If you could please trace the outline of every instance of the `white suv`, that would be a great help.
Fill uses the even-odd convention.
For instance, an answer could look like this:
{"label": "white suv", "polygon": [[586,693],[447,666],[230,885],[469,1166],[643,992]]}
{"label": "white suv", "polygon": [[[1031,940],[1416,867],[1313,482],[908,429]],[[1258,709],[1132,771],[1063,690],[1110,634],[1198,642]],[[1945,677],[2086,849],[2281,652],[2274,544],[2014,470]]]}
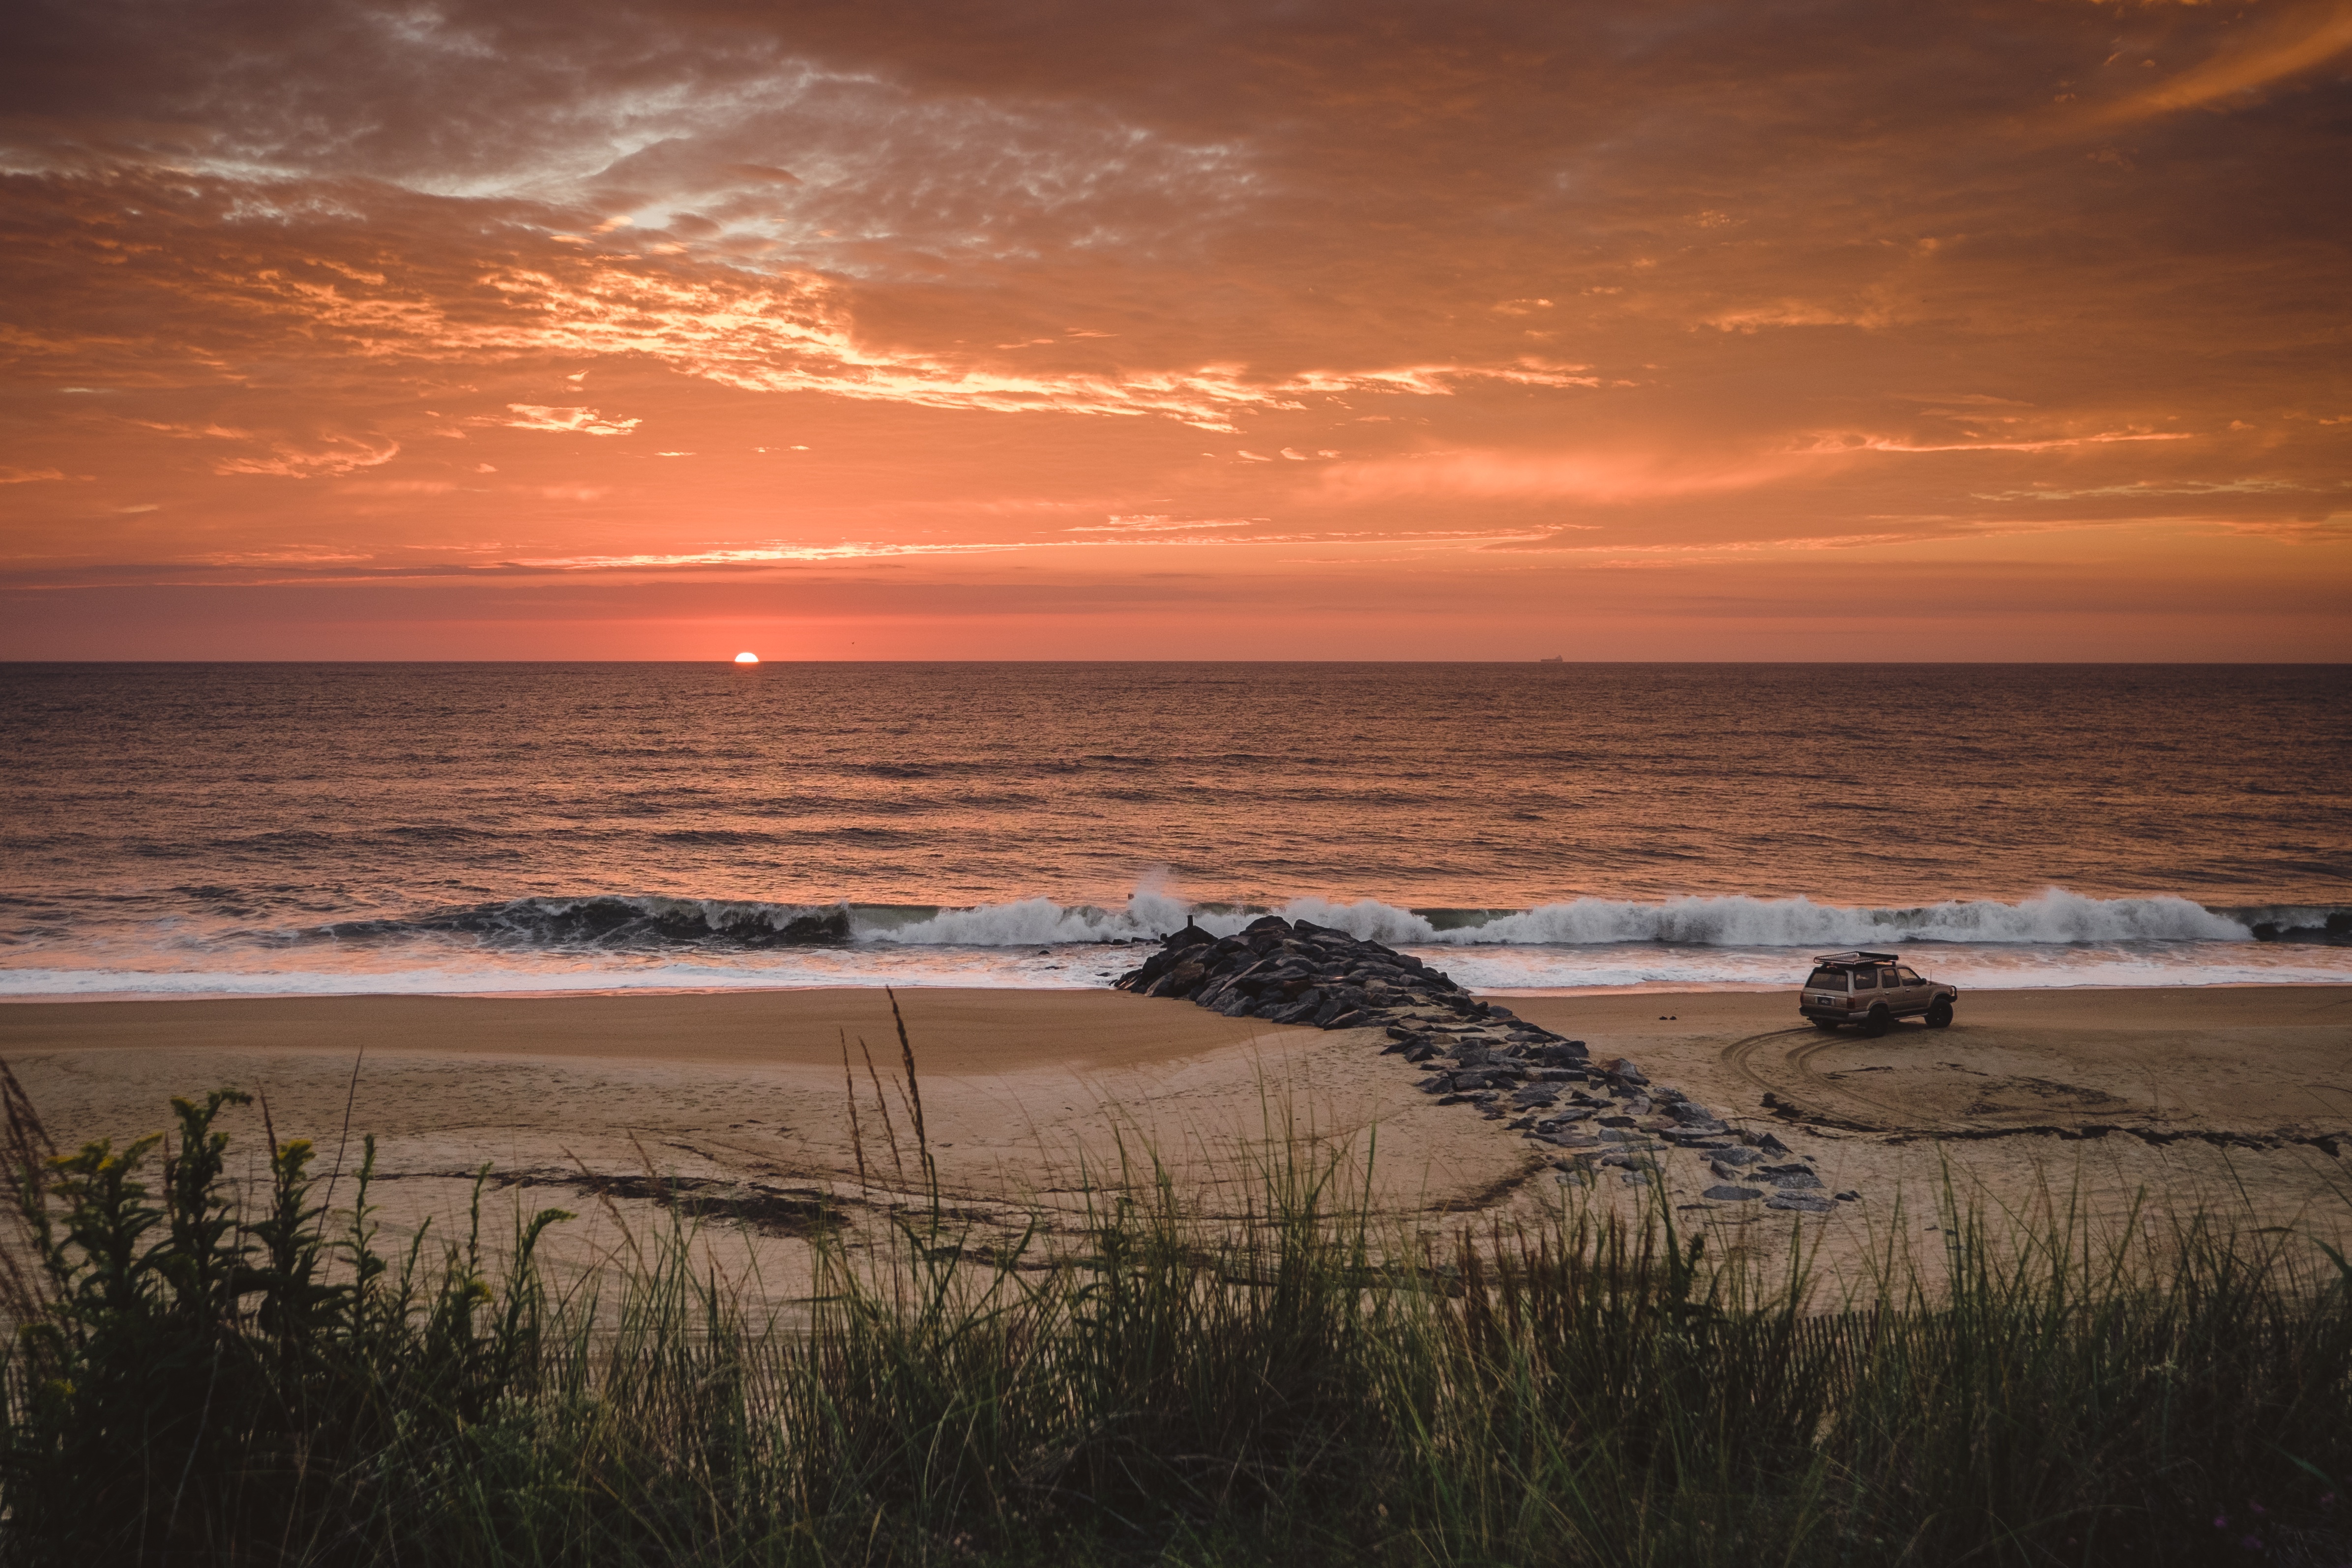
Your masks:
{"label": "white suv", "polygon": [[1929,1027],[1943,1028],[1952,1023],[1958,988],[1926,980],[1893,953],[1856,951],[1819,956],[1800,994],[1800,1013],[1821,1030],[1832,1031],[1849,1023],[1860,1025],[1866,1034],[1883,1034],[1900,1016],[1920,1016]]}

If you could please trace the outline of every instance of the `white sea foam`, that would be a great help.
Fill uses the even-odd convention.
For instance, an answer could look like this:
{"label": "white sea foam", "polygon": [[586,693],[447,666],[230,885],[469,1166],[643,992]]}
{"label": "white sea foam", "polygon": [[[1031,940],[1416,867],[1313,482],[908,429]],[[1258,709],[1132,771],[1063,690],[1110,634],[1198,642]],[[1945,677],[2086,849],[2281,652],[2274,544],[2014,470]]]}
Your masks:
{"label": "white sea foam", "polygon": [[[1251,910],[1198,909],[1158,884],[1146,884],[1119,909],[1062,903],[1041,897],[964,909],[765,903],[641,896],[538,900],[335,926],[331,941],[193,934],[172,921],[86,943],[19,948],[0,968],[0,999],[47,996],[508,993],[845,985],[1097,986],[1143,954],[1097,944],[1150,940],[1192,921],[1218,935],[1240,931],[1257,916]],[[1637,901],[1580,898],[1465,924],[1441,911],[1419,913],[1377,900],[1291,900],[1279,912],[1415,952],[1472,988],[1505,990],[1789,985],[1811,952],[1842,947],[1900,947],[1914,963],[1966,987],[2352,983],[2352,946],[2255,941],[2248,923],[2259,911],[2214,912],[2179,897],[2094,899],[2054,888],[2015,903],[1968,900],[1891,910],[1742,896]],[[783,933],[793,921],[823,915],[833,934],[746,942],[745,931]]]}
{"label": "white sea foam", "polygon": [[1685,944],[1803,947],[1926,942],[2039,944],[2137,941],[2251,941],[2250,928],[2177,896],[2096,900],[2053,888],[2014,904],[1988,900],[1950,901],[1900,910],[1817,904],[1801,896],[1779,900],[1740,896],[1677,899],[1656,904],[1583,899],[1507,915],[1472,929],[1438,934],[1438,940],[1460,942],[1593,943],[1646,940]]}
{"label": "white sea foam", "polygon": [[[1384,942],[1464,946],[1507,944],[1582,945],[1652,942],[1683,944],[1810,948],[1924,942],[2038,944],[2129,941],[2252,941],[2249,926],[2175,895],[2100,900],[2053,888],[2018,903],[1960,900],[1905,909],[1819,904],[1806,898],[1689,897],[1653,902],[1582,898],[1496,916],[1481,923],[1442,929],[1428,916],[1370,899],[1344,903],[1312,897],[1293,899],[1276,911]],[[859,938],[897,942],[1024,945],[1153,936],[1175,930],[1189,918],[1217,935],[1239,931],[1256,916],[1228,910],[1191,914],[1186,902],[1156,888],[1137,890],[1122,911],[1059,904],[1043,898],[951,910],[883,929],[853,920],[852,931]]]}
{"label": "white sea foam", "polygon": [[[357,968],[323,965],[297,969],[196,963],[171,969],[95,964],[0,969],[0,999],[69,997],[508,994],[896,985],[1054,989],[1095,988],[1143,956],[1143,949],[1107,950],[1082,942],[1035,947],[862,944],[846,948],[770,950],[718,959],[587,963],[550,953]],[[1933,977],[1972,989],[2352,983],[2352,948],[2271,943],[2193,942],[2071,944],[1952,943],[1905,952]],[[1793,986],[1807,961],[1786,947],[1690,946],[1644,942],[1577,946],[1402,943],[1472,990],[1506,992]]]}

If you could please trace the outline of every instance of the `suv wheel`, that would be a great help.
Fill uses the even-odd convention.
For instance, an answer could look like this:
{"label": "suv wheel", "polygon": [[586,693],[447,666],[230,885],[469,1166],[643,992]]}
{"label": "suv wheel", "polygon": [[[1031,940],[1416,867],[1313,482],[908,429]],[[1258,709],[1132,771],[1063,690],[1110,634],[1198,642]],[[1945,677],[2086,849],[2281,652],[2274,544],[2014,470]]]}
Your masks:
{"label": "suv wheel", "polygon": [[1938,997],[1927,1009],[1924,1021],[1929,1027],[1941,1028],[1949,1026],[1954,1017],[1954,1009],[1950,999]]}
{"label": "suv wheel", "polygon": [[1891,1011],[1883,1004],[1876,1004],[1870,1009],[1864,1026],[1864,1032],[1871,1037],[1882,1036],[1891,1027],[1893,1021]]}
{"label": "suv wheel", "polygon": [[1815,1018],[1811,1020],[1814,1027],[1824,1032],[1834,1032],[1842,1026],[1842,1021],[1825,1018]]}

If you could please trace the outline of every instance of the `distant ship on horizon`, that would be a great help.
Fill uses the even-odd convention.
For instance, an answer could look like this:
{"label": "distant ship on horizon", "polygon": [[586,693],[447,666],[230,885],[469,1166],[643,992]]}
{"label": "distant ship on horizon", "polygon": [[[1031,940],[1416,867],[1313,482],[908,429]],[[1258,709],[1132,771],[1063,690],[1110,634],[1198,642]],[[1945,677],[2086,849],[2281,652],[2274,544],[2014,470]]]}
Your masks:
{"label": "distant ship on horizon", "polygon": [[1549,656],[1538,659],[1537,662],[1549,663],[1564,663],[1564,656]]}

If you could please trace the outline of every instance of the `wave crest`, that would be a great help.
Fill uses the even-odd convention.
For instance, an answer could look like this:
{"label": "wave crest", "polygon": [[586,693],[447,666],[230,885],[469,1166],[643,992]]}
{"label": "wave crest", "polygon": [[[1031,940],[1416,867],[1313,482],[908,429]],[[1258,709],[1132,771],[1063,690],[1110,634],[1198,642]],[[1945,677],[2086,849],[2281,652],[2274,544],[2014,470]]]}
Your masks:
{"label": "wave crest", "polygon": [[848,905],[802,905],[636,896],[599,895],[578,898],[534,897],[399,918],[337,922],[305,934],[334,940],[379,940],[426,934],[470,935],[496,944],[626,947],[669,943],[706,944],[716,942],[745,947],[798,946],[847,942],[852,937]]}
{"label": "wave crest", "polygon": [[[2255,940],[2250,921],[2176,896],[2095,899],[2053,888],[2017,902],[1959,900],[1896,909],[1817,903],[1805,897],[1692,896],[1654,902],[1582,898],[1514,911],[1414,910],[1371,900],[1293,899],[1274,911],[1393,945],[1470,947],[1506,945],[1588,946],[1649,942],[1697,947],[1828,948],[1925,942],[2057,945],[2093,942]],[[491,945],[642,949],[675,946],[754,948],[878,943],[906,946],[1025,947],[1153,939],[1192,921],[1218,935],[1238,931],[1265,910],[1195,904],[1150,885],[1117,909],[1061,904],[1045,896],[970,908],[761,902],[630,895],[523,899],[396,919],[345,921],[303,933],[311,939],[365,941],[438,934],[471,936]]]}

